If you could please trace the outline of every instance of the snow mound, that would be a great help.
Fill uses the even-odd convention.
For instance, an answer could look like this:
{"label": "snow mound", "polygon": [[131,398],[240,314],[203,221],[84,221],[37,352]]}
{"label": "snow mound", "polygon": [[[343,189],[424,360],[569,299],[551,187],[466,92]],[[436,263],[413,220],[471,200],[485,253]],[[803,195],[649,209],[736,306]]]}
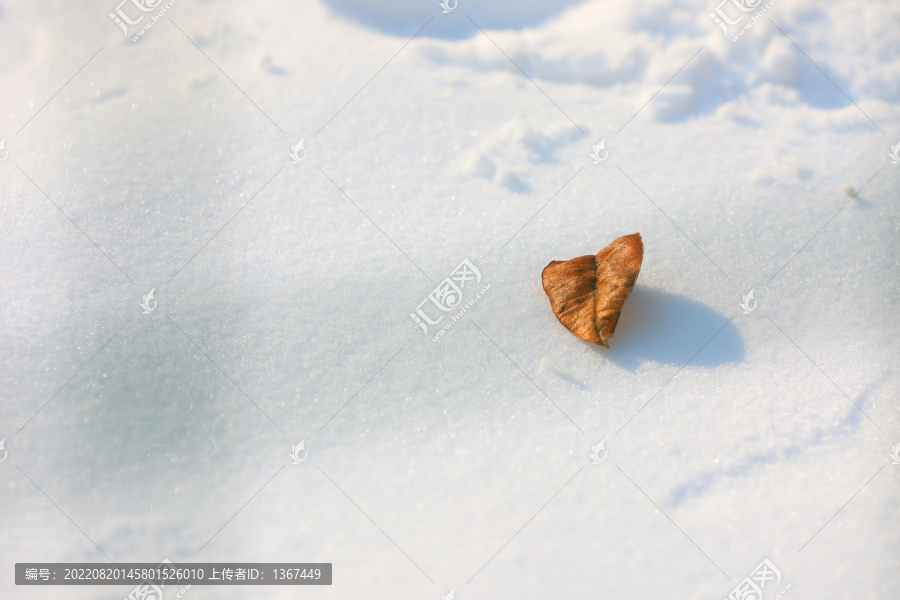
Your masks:
{"label": "snow mound", "polygon": [[453,38],[469,37],[477,32],[468,17],[483,27],[494,29],[516,29],[537,25],[556,15],[562,9],[579,3],[583,0],[558,0],[551,2],[536,0],[447,0],[443,2],[436,0],[393,0],[389,2],[381,2],[374,0],[325,0],[328,5],[338,13],[385,32],[397,35],[411,35],[428,23],[422,34],[430,37]]}
{"label": "snow mound", "polygon": [[535,130],[519,119],[514,119],[505,124],[479,142],[469,152],[461,170],[465,175],[484,178],[514,192],[527,191],[531,189],[527,181],[527,169],[533,165],[548,162],[555,162],[554,152],[559,147],[576,139],[579,133],[569,123],[564,121],[552,126],[545,132]]}
{"label": "snow mound", "polygon": [[[866,6],[820,5],[809,2],[776,3],[735,40],[737,28],[726,36],[710,17],[708,3],[695,0],[676,0],[672,2],[616,3],[598,0],[570,8],[546,25],[522,31],[492,31],[461,42],[430,40],[419,48],[423,55],[440,64],[459,64],[483,71],[516,69],[494,44],[531,77],[555,82],[607,86],[632,83],[642,88],[638,106],[659,92],[649,108],[651,116],[663,121],[679,119],[694,113],[705,113],[760,86],[771,85],[794,93],[794,102],[832,110],[852,103],[821,74],[819,67],[850,97],[900,101],[900,55],[892,30],[900,16],[900,3],[876,2]],[[884,62],[853,64],[845,60],[846,44],[859,53],[864,48],[886,58]],[[834,44],[833,37],[841,38],[841,44]],[[795,42],[809,58],[796,50]],[[665,85],[677,73],[677,80]]]}

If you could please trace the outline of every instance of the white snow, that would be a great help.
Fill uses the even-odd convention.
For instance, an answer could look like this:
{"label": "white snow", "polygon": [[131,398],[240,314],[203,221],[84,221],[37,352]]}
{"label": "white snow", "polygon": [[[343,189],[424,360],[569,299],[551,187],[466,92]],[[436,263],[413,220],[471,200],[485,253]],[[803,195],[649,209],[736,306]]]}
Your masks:
{"label": "white snow", "polygon": [[[889,455],[900,439],[900,185],[889,152],[900,139],[900,4],[779,0],[735,42],[710,19],[715,2],[461,0],[451,13],[426,0],[212,1],[177,1],[135,44],[109,17],[117,2],[0,2],[0,136],[10,154],[0,165],[0,432],[9,456],[0,465],[0,598],[124,598],[130,587],[15,587],[14,562],[302,561],[334,563],[331,587],[192,587],[182,598],[442,598],[453,588],[457,598],[724,598],[766,557],[782,571],[762,597],[837,599],[900,597],[900,468]],[[596,252],[617,237],[639,231],[646,247],[642,271],[608,350],[576,339],[554,318],[539,279],[546,263]],[[437,342],[409,316],[465,258],[480,270],[487,292]],[[310,458],[294,466],[288,454],[303,439]],[[605,439],[608,459],[593,466],[590,448]],[[293,165],[287,153],[303,138],[308,157]],[[609,158],[594,165],[590,149],[604,138]],[[152,287],[158,308],[145,315],[138,304]],[[758,306],[746,315],[739,303],[752,288]]]}

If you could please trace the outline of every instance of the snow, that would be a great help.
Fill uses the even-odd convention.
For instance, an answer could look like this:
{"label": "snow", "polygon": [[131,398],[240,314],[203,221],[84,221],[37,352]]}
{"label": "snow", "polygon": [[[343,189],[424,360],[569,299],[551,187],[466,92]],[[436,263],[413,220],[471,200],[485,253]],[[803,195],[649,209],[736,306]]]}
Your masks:
{"label": "snow", "polygon": [[[446,15],[436,1],[177,2],[135,43],[109,17],[115,2],[0,2],[0,134],[10,155],[0,163],[0,433],[9,456],[0,466],[2,598],[124,598],[130,587],[15,587],[14,562],[302,561],[334,563],[331,587],[192,587],[183,598],[442,598],[596,597],[721,599],[766,558],[783,574],[763,596],[834,598],[894,598],[900,593],[899,472],[889,453],[900,440],[900,299],[900,167],[887,155],[900,138],[900,7],[894,2],[779,0],[735,42],[709,18],[715,3],[688,1],[462,1]],[[617,237],[638,231],[646,244],[643,268],[608,350],[576,339],[553,318],[539,280],[546,263],[596,252]],[[466,258],[480,271],[483,294],[436,342],[409,315]],[[309,460],[294,466],[288,453],[304,439]],[[604,138],[609,158],[595,165],[590,149]],[[294,165],[287,154],[302,138],[308,157]],[[588,454],[603,439],[609,457],[595,466]],[[152,288],[159,307],[146,315],[138,304]],[[757,309],[745,314],[740,302],[752,288]]]}

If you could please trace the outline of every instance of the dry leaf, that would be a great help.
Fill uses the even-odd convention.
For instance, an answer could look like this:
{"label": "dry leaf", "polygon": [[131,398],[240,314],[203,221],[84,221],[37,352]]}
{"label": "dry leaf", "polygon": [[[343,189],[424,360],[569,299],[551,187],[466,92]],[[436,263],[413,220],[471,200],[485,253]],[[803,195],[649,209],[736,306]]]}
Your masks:
{"label": "dry leaf", "polygon": [[623,305],[633,288],[640,270],[643,256],[643,244],[639,232],[615,240],[597,254],[584,256],[565,261],[553,261],[542,272],[543,287],[549,298],[553,312],[561,323],[578,338],[598,343],[608,348],[608,339],[613,336]]}

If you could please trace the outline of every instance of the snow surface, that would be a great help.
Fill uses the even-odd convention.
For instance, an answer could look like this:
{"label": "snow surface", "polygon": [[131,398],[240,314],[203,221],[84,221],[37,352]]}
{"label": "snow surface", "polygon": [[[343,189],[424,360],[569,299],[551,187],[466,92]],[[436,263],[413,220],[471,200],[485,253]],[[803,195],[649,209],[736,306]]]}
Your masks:
{"label": "snow surface", "polygon": [[[454,589],[456,598],[723,598],[766,557],[783,573],[763,597],[829,598],[900,598],[900,468],[889,455],[900,439],[900,193],[900,168],[887,156],[900,137],[900,4],[780,0],[735,43],[709,17],[712,1],[461,1],[451,13],[425,0],[179,1],[135,44],[108,17],[116,2],[0,2],[0,134],[10,155],[0,163],[0,439],[5,439],[0,506],[0,598],[124,598],[129,587],[16,587],[12,575],[14,562],[309,561],[334,563],[331,587],[192,587],[182,598],[441,598]],[[539,280],[546,263],[596,252],[613,239],[637,230],[646,244],[643,269],[608,350],[573,338],[553,317]],[[409,315],[464,258],[480,269],[485,294],[435,343]],[[588,153],[603,138],[610,157],[595,165]],[[309,459],[296,466],[287,455],[303,439]],[[604,438],[608,459],[595,466],[588,454]],[[145,315],[138,304],[152,288],[159,308]],[[287,153],[302,138],[308,156],[294,165]],[[752,288],[758,308],[746,315],[739,304]]]}

